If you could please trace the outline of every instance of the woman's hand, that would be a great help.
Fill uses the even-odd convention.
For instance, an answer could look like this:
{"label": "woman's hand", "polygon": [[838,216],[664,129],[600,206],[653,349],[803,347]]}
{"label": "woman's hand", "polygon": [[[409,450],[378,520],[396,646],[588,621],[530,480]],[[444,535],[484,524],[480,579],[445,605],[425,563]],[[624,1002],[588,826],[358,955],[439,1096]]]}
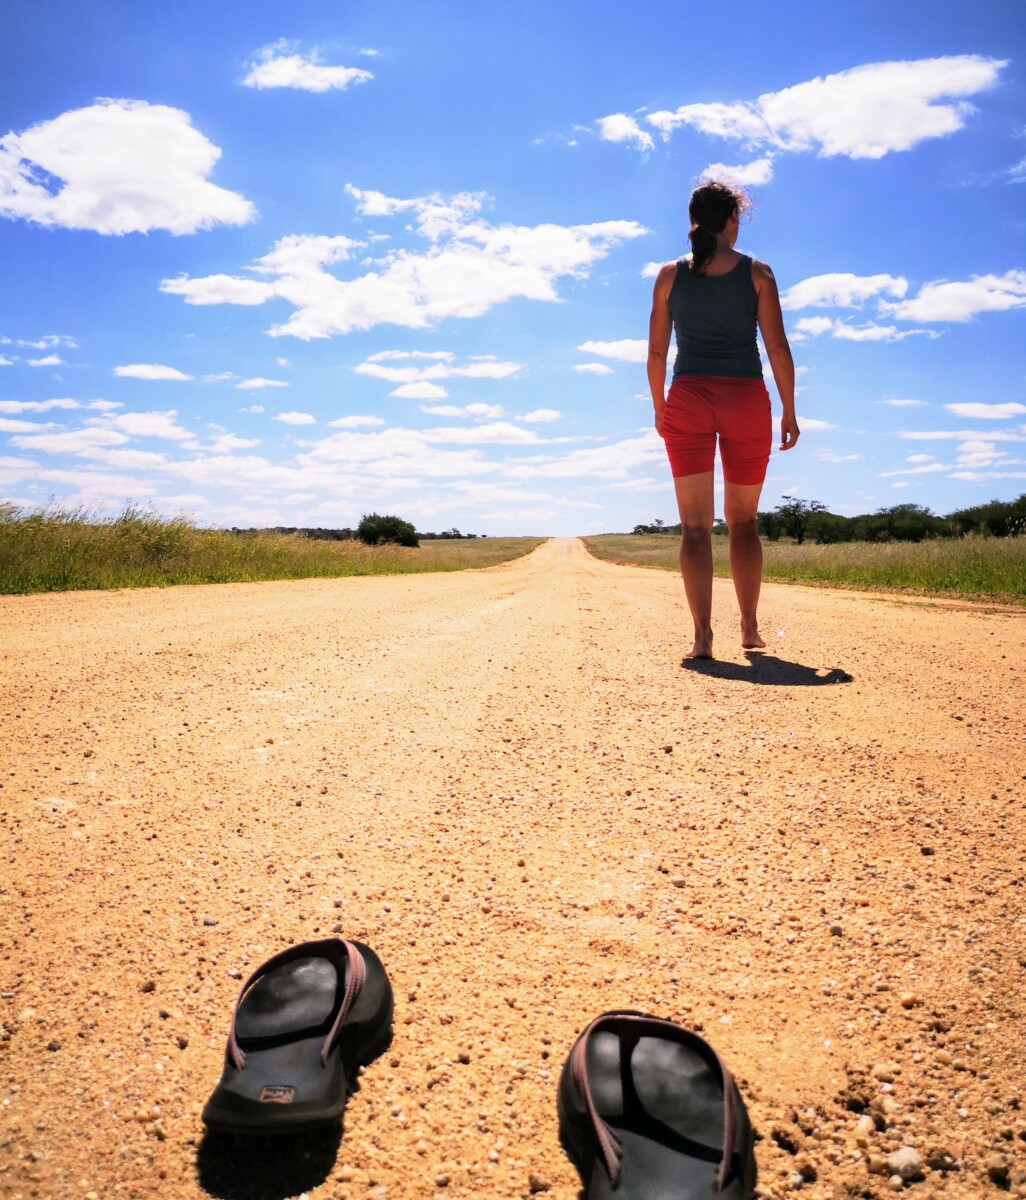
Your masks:
{"label": "woman's hand", "polygon": [[654,419],[655,428],[660,437],[663,436],[663,431],[662,427],[663,423],[664,406],[659,406],[655,408]]}
{"label": "woman's hand", "polygon": [[779,448],[781,450],[788,450],[794,447],[800,435],[800,430],[797,423],[796,417],[792,414],[785,414],[781,420],[781,442]]}

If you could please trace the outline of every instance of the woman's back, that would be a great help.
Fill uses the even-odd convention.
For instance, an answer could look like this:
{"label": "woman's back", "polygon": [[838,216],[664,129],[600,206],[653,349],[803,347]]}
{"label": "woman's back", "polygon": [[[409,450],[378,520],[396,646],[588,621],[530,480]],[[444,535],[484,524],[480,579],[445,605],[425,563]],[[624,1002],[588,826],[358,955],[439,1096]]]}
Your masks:
{"label": "woman's back", "polygon": [[752,275],[752,260],[748,255],[736,254],[736,262],[710,262],[704,275],[694,275],[687,259],[679,259],[668,301],[678,347],[673,372],[673,378],[683,375],[721,376],[762,379],[762,367],[756,339],[758,297]]}

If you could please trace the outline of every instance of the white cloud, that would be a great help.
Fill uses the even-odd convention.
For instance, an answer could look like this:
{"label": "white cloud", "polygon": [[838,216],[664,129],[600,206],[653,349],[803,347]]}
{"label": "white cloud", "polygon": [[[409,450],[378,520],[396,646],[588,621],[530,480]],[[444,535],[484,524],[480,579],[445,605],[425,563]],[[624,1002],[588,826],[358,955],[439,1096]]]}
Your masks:
{"label": "white cloud", "polygon": [[9,359],[4,355],[0,353],[0,366],[9,366],[13,365],[13,360]]}
{"label": "white cloud", "polygon": [[557,410],[545,408],[540,408],[531,411],[518,418],[524,422],[539,423],[546,423],[562,419],[562,414]]}
{"label": "white cloud", "polygon": [[914,454],[906,456],[906,462],[913,464],[926,464],[934,461],[933,456],[926,454]]}
{"label": "white cloud", "polygon": [[940,463],[933,463],[901,468],[897,470],[879,473],[881,478],[888,478],[896,476],[930,474],[946,473],[951,470],[950,466]]}
{"label": "white cloud", "polygon": [[881,303],[881,310],[901,320],[965,322],[981,312],[997,312],[1026,306],[1026,271],[1010,270],[1002,276],[988,275],[971,277],[967,282],[938,281],[925,284],[914,298],[897,303]]}
{"label": "white cloud", "polygon": [[772,157],[766,156],[753,161],[747,164],[733,165],[717,162],[708,165],[701,174],[700,179],[724,182],[735,188],[745,188],[765,185],[771,182],[773,175]]}
{"label": "white cloud", "polygon": [[584,374],[589,374],[602,376],[614,374],[613,369],[606,365],[601,363],[585,363],[583,364],[575,364],[572,369],[576,372]]}
{"label": "white cloud", "polygon": [[[451,378],[504,379],[518,374],[523,368],[523,364],[498,360],[490,356],[471,359],[461,366],[455,362],[455,355],[447,351],[425,352],[383,351],[371,356],[353,369],[357,373],[406,385],[412,385]],[[442,398],[449,393],[439,387],[438,392],[418,394],[399,389],[389,394],[421,399]],[[425,362],[430,365],[415,365]]]}
{"label": "white cloud", "polygon": [[53,366],[66,365],[64,361],[59,355],[53,354],[39,358],[27,360],[28,365],[32,367],[49,367]]}
{"label": "white cloud", "polygon": [[578,345],[577,350],[585,353],[589,353],[618,361],[633,363],[646,363],[648,353],[648,341],[643,339],[623,339],[616,341],[587,341]]}
{"label": "white cloud", "polygon": [[464,406],[442,405],[421,405],[421,411],[429,414],[450,417],[474,417],[484,420],[496,421],[504,415],[504,409],[499,405],[492,405],[481,403],[472,403]]}
{"label": "white cloud", "polygon": [[122,366],[114,367],[114,376],[156,381],[188,381],[194,378],[172,367],[158,364],[129,364]]}
{"label": "white cloud", "polygon": [[505,472],[508,477],[520,479],[537,478],[571,478],[592,476],[607,482],[627,479],[633,469],[655,463],[664,464],[666,456],[665,445],[653,429],[639,437],[599,447],[575,450],[559,458],[537,456],[531,459],[521,459],[509,465]]}
{"label": "white cloud", "polygon": [[641,278],[653,278],[657,277],[659,272],[664,264],[661,262],[648,262],[643,267],[641,273]]}
{"label": "white cloud", "polygon": [[289,368],[292,364],[287,358],[278,356],[276,359],[276,365],[280,368]]}
{"label": "white cloud", "polygon": [[421,435],[428,444],[446,443],[487,445],[504,444],[508,445],[541,444],[542,441],[535,432],[507,422],[496,421],[467,427],[442,427],[435,429],[421,431]]}
{"label": "white cloud", "polygon": [[818,461],[835,464],[845,462],[862,460],[863,455],[859,453],[855,453],[844,455],[840,455],[832,449],[828,448],[816,449],[814,456]]}
{"label": "white cloud", "polygon": [[880,274],[862,277],[851,273],[830,273],[807,278],[787,289],[780,296],[781,307],[785,310],[795,310],[811,307],[837,307],[848,308],[861,307],[867,300],[882,294],[897,297],[905,297],[909,285],[905,277]]}
{"label": "white cloud", "polygon": [[833,424],[823,420],[801,416],[799,419],[799,425],[802,432],[831,430],[837,427]]}
{"label": "white cloud", "polygon": [[218,373],[206,374],[202,376],[203,383],[212,383],[230,381],[239,377],[233,371],[224,371]]}
{"label": "white cloud", "polygon": [[1026,431],[1019,433],[1004,431],[967,431],[936,430],[932,431],[902,431],[898,433],[899,438],[910,440],[944,440],[973,441],[985,439],[989,442],[1003,441],[1008,442],[1026,442]]}
{"label": "white cloud", "polygon": [[926,406],[928,402],[922,400],[905,398],[890,398],[876,401],[877,404],[891,407],[902,408],[906,408]]}
{"label": "white cloud", "polygon": [[176,409],[162,412],[155,411],[138,413],[128,412],[104,417],[99,428],[107,429],[111,428],[133,437],[156,437],[179,441],[191,440],[195,435],[175,422],[177,415]]}
{"label": "white cloud", "polygon": [[123,445],[130,440],[125,434],[112,429],[90,427],[72,431],[53,433],[18,435],[11,438],[12,444],[20,448],[40,451],[53,454],[81,454],[88,455],[98,450]]}
{"label": "white cloud", "polygon": [[372,72],[356,68],[322,65],[316,50],[306,57],[298,53],[288,53],[295,48],[288,40],[282,39],[257,51],[253,65],[242,82],[244,86],[261,89],[276,88],[291,88],[320,93],[335,89],[344,89],[355,83],[365,82],[373,78]]}
{"label": "white cloud", "polygon": [[385,425],[386,421],[382,418],[374,415],[352,415],[337,419],[328,423],[330,427],[337,428],[375,427]]}
{"label": "white cloud", "polygon": [[227,453],[236,450],[250,449],[260,444],[259,439],[247,439],[228,433],[224,433],[215,438],[207,449],[214,453]]}
{"label": "white cloud", "polygon": [[[189,114],[175,108],[128,100],[105,100],[89,107],[70,111],[18,134],[13,132],[0,139],[0,214],[46,225],[116,235],[160,229],[181,235],[220,224],[242,225],[254,218],[255,207],[242,196],[209,183],[208,177],[222,152],[191,126]],[[51,180],[61,181],[56,190]]]}
{"label": "white cloud", "polygon": [[266,412],[264,406],[255,404],[253,405],[239,409],[239,413],[262,414],[260,413]]}
{"label": "white cloud", "polygon": [[242,381],[236,384],[236,390],[242,390],[253,391],[269,388],[279,388],[289,386],[287,382],[259,377],[253,377]]}
{"label": "white cloud", "polygon": [[13,433],[32,433],[41,432],[55,427],[52,422],[44,423],[15,419],[17,418],[0,417],[0,432]]}
{"label": "white cloud", "polygon": [[945,408],[957,416],[967,419],[990,419],[994,420],[1009,419],[1015,416],[1026,414],[1026,406],[1016,402],[1010,402],[994,404],[968,402],[947,404]]}
{"label": "white cloud", "polygon": [[316,424],[316,418],[312,415],[307,413],[295,411],[289,411],[277,414],[273,419],[286,424],[295,426]]}
{"label": "white cloud", "polygon": [[443,399],[449,395],[445,388],[430,382],[422,381],[416,382],[404,383],[389,393],[390,396],[401,398],[422,400]]}
{"label": "white cloud", "polygon": [[54,409],[73,410],[81,407],[78,400],[66,398],[43,401],[0,401],[0,413],[18,414],[26,412],[46,412]]}
{"label": "white cloud", "polygon": [[422,329],[445,317],[473,318],[514,297],[551,302],[560,300],[555,283],[565,277],[580,279],[615,246],[648,232],[638,222],[619,220],[572,226],[545,224],[532,227],[490,224],[479,216],[484,199],[466,192],[447,198],[436,195],[400,200],[346,186],[362,215],[388,216],[407,211],[415,213],[414,232],[429,243],[426,250],[392,249],[379,259],[364,263],[364,273],[345,280],[326,268],[348,259],[358,243],[346,238],[294,236],[283,239],[251,269],[270,278],[267,282],[223,275],[162,281],[162,290],[184,296],[189,303],[260,303],[275,296],[288,300],[296,310],[287,321],[270,329],[272,336],[290,335],[307,340],[390,324]]}
{"label": "white cloud", "polygon": [[709,135],[739,141],[749,146],[792,152],[816,152],[822,157],[879,158],[889,153],[907,150],[925,140],[950,134],[962,128],[974,109],[965,99],[994,85],[1006,62],[970,54],[912,61],[867,64],[760,96],[757,100],[726,103],[696,103],[650,114],[646,120],[667,138],[683,124]]}
{"label": "white cloud", "polygon": [[617,113],[600,118],[597,122],[600,138],[605,141],[634,143],[645,152],[654,148],[654,142],[651,134],[642,130],[634,118],[622,113]]}

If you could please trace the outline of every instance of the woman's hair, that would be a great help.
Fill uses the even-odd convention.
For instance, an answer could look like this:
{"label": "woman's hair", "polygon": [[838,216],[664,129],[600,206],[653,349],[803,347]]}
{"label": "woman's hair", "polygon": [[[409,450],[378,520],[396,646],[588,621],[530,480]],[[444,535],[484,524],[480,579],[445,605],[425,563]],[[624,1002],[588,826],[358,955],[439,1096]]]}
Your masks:
{"label": "woman's hair", "polygon": [[695,275],[704,276],[707,263],[712,259],[716,249],[716,235],[723,231],[728,219],[736,211],[739,217],[750,210],[751,202],[743,192],[719,181],[707,181],[698,186],[692,194],[689,205],[689,217],[692,225],[689,233],[692,249],[690,269]]}

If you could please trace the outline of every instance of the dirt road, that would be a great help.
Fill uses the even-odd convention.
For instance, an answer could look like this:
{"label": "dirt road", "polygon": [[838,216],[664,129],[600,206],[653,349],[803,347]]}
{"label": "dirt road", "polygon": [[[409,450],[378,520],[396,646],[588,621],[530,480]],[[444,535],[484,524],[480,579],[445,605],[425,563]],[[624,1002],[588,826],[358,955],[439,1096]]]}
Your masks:
{"label": "dirt road", "polygon": [[[679,578],[595,562],[576,540],[552,540],[526,559],[477,573],[0,598],[2,767],[0,1194],[6,1197],[320,1197],[576,1197],[577,1178],[557,1143],[554,1086],[573,1037],[599,1011],[640,1008],[704,1030],[736,1073],[759,1133],[760,1196],[873,1197],[889,1194],[887,1154],[911,1146],[926,1177],[908,1189],[924,1196],[1026,1195],[1026,834],[1025,615],[807,589],[766,587],[762,609],[766,654],[740,651],[730,585],[716,583],[717,662],[682,668],[687,626]],[[387,965],[398,995],[394,1041],[348,1104],[343,1132],[245,1151],[204,1136],[198,1112],[217,1079],[238,980],[280,947],[335,931],[371,943]]]}

